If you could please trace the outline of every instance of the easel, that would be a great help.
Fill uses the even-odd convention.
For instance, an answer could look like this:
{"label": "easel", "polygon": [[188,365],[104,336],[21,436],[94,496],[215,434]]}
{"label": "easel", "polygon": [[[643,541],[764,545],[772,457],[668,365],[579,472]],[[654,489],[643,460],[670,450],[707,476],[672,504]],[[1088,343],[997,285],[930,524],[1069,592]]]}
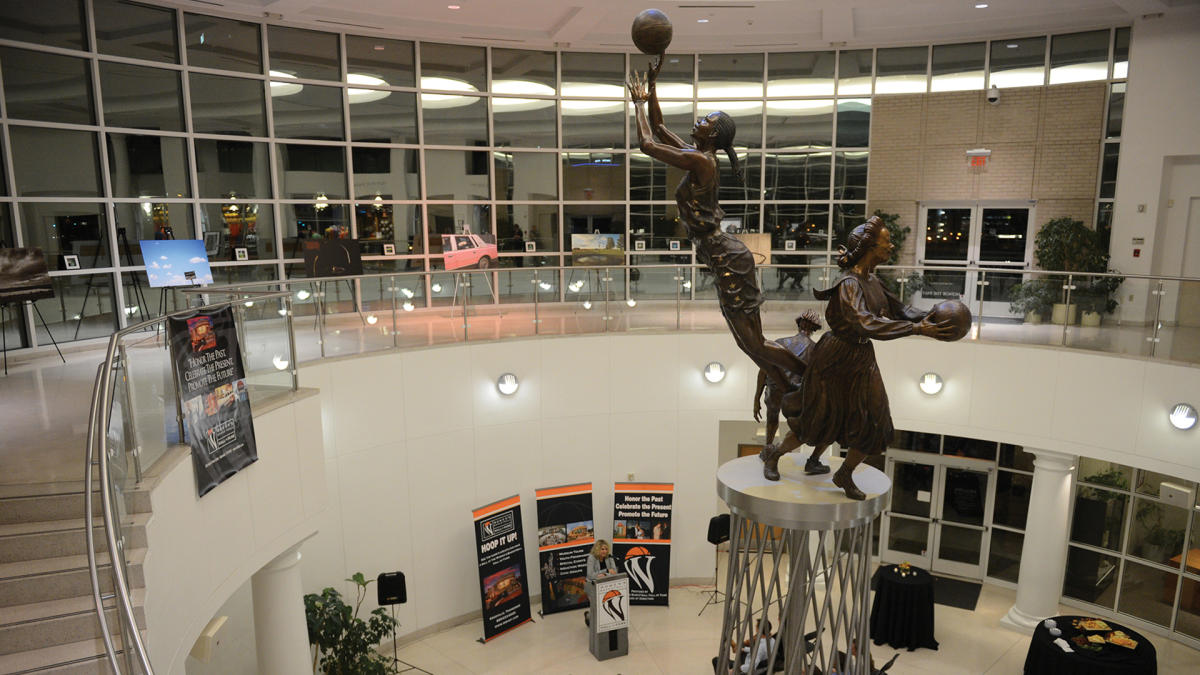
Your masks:
{"label": "easel", "polygon": [[[471,282],[471,274],[464,272],[455,272],[455,285],[452,300],[451,308],[457,305],[460,286],[462,287],[464,340],[467,340],[467,332],[469,325],[467,322],[470,294]],[[495,297],[495,291],[491,283],[490,276],[490,272],[484,272],[483,277],[491,294]]]}
{"label": "easel", "polygon": [[[146,299],[136,279],[137,272],[131,272],[127,282],[133,291],[132,296],[139,303],[135,306],[143,321],[147,318],[145,314]],[[130,253],[128,241],[126,237],[125,228],[117,228],[117,235],[124,266],[133,267],[132,257]],[[73,340],[78,338],[79,331],[86,311],[86,303],[93,288],[95,275],[89,276]],[[100,236],[97,242],[97,247],[92,260],[91,267],[95,268],[102,250],[105,239],[107,228],[100,230]]]}
{"label": "easel", "polygon": [[[0,338],[3,350],[4,375],[8,376],[7,349],[7,332],[6,334],[7,323],[5,317],[9,304],[16,306],[19,302],[0,304]],[[67,363],[58,345],[46,323],[42,314],[36,304],[26,299],[24,302],[29,302],[54,346],[63,363]]]}
{"label": "easel", "polygon": [[[321,357],[325,357],[325,341],[326,309],[326,295],[327,281],[308,281],[310,292],[315,299],[314,329],[318,332]],[[355,297],[353,280],[343,279],[347,284],[352,303]],[[362,312],[360,307],[356,305],[356,310],[363,325],[367,325],[366,319]],[[335,281],[335,288],[338,281]],[[314,284],[318,284],[314,289]]]}

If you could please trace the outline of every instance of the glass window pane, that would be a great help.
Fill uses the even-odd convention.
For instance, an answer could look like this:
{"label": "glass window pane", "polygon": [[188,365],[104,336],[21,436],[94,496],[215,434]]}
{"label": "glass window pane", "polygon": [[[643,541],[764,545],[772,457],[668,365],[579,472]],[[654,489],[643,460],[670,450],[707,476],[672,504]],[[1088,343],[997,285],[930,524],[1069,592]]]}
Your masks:
{"label": "glass window pane", "polygon": [[1112,199],[1115,195],[1115,185],[1117,176],[1120,148],[1120,143],[1106,143],[1104,147],[1102,161],[1101,179],[1099,197]]}
{"label": "glass window pane", "polygon": [[485,150],[472,151],[452,150],[425,150],[426,186],[429,200],[485,200],[489,198],[489,181],[488,176],[489,152]]}
{"label": "glass window pane", "polygon": [[395,246],[395,255],[405,256],[419,251],[420,243],[413,238],[420,238],[419,205],[409,204],[393,204],[373,202],[355,204],[355,214],[358,238],[363,255],[384,255],[383,245],[388,242]]}
{"label": "glass window pane", "polygon": [[[482,204],[440,204],[426,206],[428,234],[431,254],[441,256],[442,250],[440,234],[453,234],[469,231],[475,233],[491,233],[491,227],[489,206]],[[440,268],[444,268],[439,256],[437,263]]]}
{"label": "glass window pane", "polygon": [[[102,61],[100,65],[100,79],[105,122],[108,126],[175,131],[184,131],[180,77],[177,71]],[[222,105],[230,105],[227,98]]]}
{"label": "glass window pane", "polygon": [[1023,545],[1023,534],[994,528],[991,532],[991,541],[987,569],[987,576],[1016,584],[1018,580],[1020,559]]}
{"label": "glass window pane", "polygon": [[294,77],[304,79],[340,80],[338,34],[271,25],[268,28],[268,43],[271,75],[285,73]]}
{"label": "glass window pane", "polygon": [[272,197],[268,160],[268,149],[266,143],[201,139],[194,140],[200,198],[227,198],[233,196],[240,198],[268,198]]}
{"label": "glass window pane", "polygon": [[1127,553],[1150,561],[1176,568],[1180,566],[1188,514],[1186,509],[1135,496],[1133,508],[1133,522],[1127,549]]}
{"label": "glass window pane", "polygon": [[84,12],[82,0],[40,0],[36,2],[0,2],[0,38],[74,49],[86,49]]}
{"label": "glass window pane", "polygon": [[932,75],[930,90],[934,92],[966,90],[978,90],[984,88],[984,73],[986,50],[986,43],[982,42],[933,46],[931,71]]}
{"label": "glass window pane", "polygon": [[1035,456],[1031,453],[1026,452],[1022,447],[1010,444],[1000,443],[1000,451],[999,466],[1024,471],[1033,471]]}
{"label": "glass window pane", "polygon": [[192,66],[255,73],[262,73],[262,60],[259,24],[196,14],[185,14],[185,24],[188,65]]}
{"label": "glass window pane", "polygon": [[761,154],[757,153],[752,154],[743,152],[736,153],[742,174],[741,181],[735,173],[726,153],[722,152],[718,154],[719,178],[718,200],[722,202],[729,200],[756,200],[760,198],[761,190],[761,167],[762,159]]}
{"label": "glass window pane", "polygon": [[1044,83],[1045,71],[1045,37],[1028,38],[992,41],[991,47],[989,83],[1001,88],[1010,87],[1040,86]]}
{"label": "glass window pane", "polygon": [[928,47],[923,46],[877,49],[877,70],[875,86],[875,94],[926,92],[926,77],[928,61]]}
{"label": "glass window pane", "polygon": [[829,198],[831,164],[829,152],[816,152],[814,153],[786,154],[766,153],[765,158],[765,177],[764,198],[771,200],[824,200]]}
{"label": "glass window pane", "polygon": [[116,203],[114,207],[119,244],[122,236],[128,239],[131,248],[128,253],[122,251],[122,265],[127,265],[131,262],[125,259],[126,254],[131,256],[133,265],[145,265],[139,244],[141,240],[185,239],[195,239],[192,217],[192,207],[188,204],[153,202],[146,201],[139,203]]}
{"label": "glass window pane", "polygon": [[356,199],[411,200],[420,199],[420,181],[418,151],[415,149],[356,147],[351,149],[354,173],[354,194]]}
{"label": "glass window pane", "polygon": [[1130,35],[1130,28],[1125,27],[1116,29],[1114,37],[1113,62],[1113,78],[1127,78]]}
{"label": "glass window pane", "polygon": [[927,522],[898,517],[892,517],[890,521],[887,549],[917,556],[925,556],[927,552],[929,524]]}
{"label": "glass window pane", "polygon": [[[763,105],[761,101],[699,101],[697,107],[700,115],[706,115],[716,111],[723,111],[733,119],[736,127],[734,142],[735,148],[762,148],[762,117]],[[689,137],[681,134],[682,138],[688,141]]]}
{"label": "glass window pane", "polygon": [[626,235],[625,220],[625,209],[623,205],[587,204],[564,205],[564,217],[563,226],[566,239],[563,244],[569,249],[571,245],[570,235],[597,233]]}
{"label": "glass window pane", "polygon": [[1079,482],[1106,486],[1124,490],[1129,490],[1131,483],[1133,471],[1131,467],[1111,462],[1084,457],[1079,457],[1077,472]]}
{"label": "glass window pane", "polygon": [[838,94],[843,95],[871,94],[872,65],[873,53],[869,48],[862,50],[844,50],[839,53]]}
{"label": "glass window pane", "polygon": [[350,109],[351,139],[360,142],[395,143],[414,144],[418,142],[416,123],[416,94],[411,93],[361,89],[349,89],[348,94]]}
{"label": "glass window pane", "polygon": [[230,201],[222,204],[200,204],[200,226],[203,238],[210,242],[211,238],[207,233],[219,233],[219,239],[213,252],[208,253],[210,260],[216,261],[220,260],[237,261],[237,248],[245,248],[248,260],[273,259],[278,257],[275,245],[275,234],[273,208],[268,204],[239,201]]}
{"label": "glass window pane", "polygon": [[774,53],[768,54],[768,72],[767,97],[827,96],[834,94],[835,53],[831,51],[816,52]]}
{"label": "glass window pane", "polygon": [[839,99],[837,106],[837,147],[866,147],[870,145],[869,139],[870,129],[871,99]]}
{"label": "glass window pane", "polygon": [[562,108],[562,148],[616,148],[623,147],[625,143],[624,117],[622,111],[625,106],[624,102],[612,100],[563,100],[561,104]]}
{"label": "glass window pane", "polygon": [[488,144],[487,125],[487,101],[481,97],[423,93],[421,97],[425,143],[429,145],[450,145],[467,146]]}
{"label": "glass window pane", "polygon": [[771,235],[771,250],[786,250],[786,241],[795,241],[796,251],[827,251],[829,212],[829,204],[798,204],[796,205],[767,205],[765,211],[765,226]]}
{"label": "glass window pane", "polygon": [[93,11],[98,51],[105,54],[174,63],[178,63],[178,45],[175,30],[175,10],[150,7],[123,0],[93,0]]}
{"label": "glass window pane", "polygon": [[1170,476],[1156,472],[1139,469],[1136,472],[1136,479],[1134,483],[1134,490],[1138,493],[1153,496],[1160,496],[1161,485],[1165,482],[1173,482],[1177,484],[1181,481]]}
{"label": "glass window pane", "polygon": [[866,200],[869,153],[865,151],[859,152],[835,152],[834,199],[859,200]]}
{"label": "glass window pane", "polygon": [[705,54],[700,56],[699,65],[699,96],[715,98],[755,98],[763,96],[763,81],[764,55],[760,53],[742,53],[740,54]]}
{"label": "glass window pane", "polygon": [[[257,282],[274,280],[277,278],[275,265],[215,265],[211,268],[215,285],[243,284]],[[277,311],[272,307],[271,312]]]}
{"label": "glass window pane", "polygon": [[[1179,609],[1176,620],[1175,631],[1196,638],[1200,638],[1200,581],[1185,577],[1182,582],[1179,604]],[[1200,569],[1193,568],[1192,573],[1200,573]]]}
{"label": "glass window pane", "polygon": [[557,155],[553,153],[493,152],[497,199],[523,201],[545,201],[557,199]]}
{"label": "glass window pane", "polygon": [[666,200],[672,198],[676,189],[686,173],[682,170],[640,153],[632,153],[630,157],[630,199],[635,201]]}
{"label": "glass window pane", "polygon": [[[940,453],[941,435],[897,430],[891,447],[895,447],[899,449],[936,454]],[[837,238],[836,242],[840,244],[843,240]]]}
{"label": "glass window pane", "polygon": [[1063,595],[1108,608],[1114,607],[1117,586],[1118,566],[1120,561],[1117,557],[1094,551],[1069,545],[1066,569],[1064,579]]}
{"label": "glass window pane", "polygon": [[376,86],[411,87],[415,86],[415,60],[413,43],[409,41],[347,35],[346,40],[347,64],[348,69],[347,80],[350,84],[369,84]]}
{"label": "glass window pane", "polygon": [[[692,99],[694,92],[694,56],[686,54],[670,55],[665,57],[666,61],[659,74],[657,82],[657,89],[660,99]],[[640,73],[644,73],[649,64],[643,66],[640,55],[630,57],[630,68]],[[667,113],[665,105],[663,112]]]}
{"label": "glass window pane", "polygon": [[[689,138],[697,118],[691,101],[664,101],[660,102],[666,128],[685,140]],[[628,142],[630,148],[638,148],[638,144],[635,110],[631,102],[627,109],[629,124],[629,137]]]}
{"label": "glass window pane", "polygon": [[1050,84],[1074,82],[1106,79],[1108,74],[1108,53],[1110,30],[1101,30],[1052,36],[1050,53]]}
{"label": "glass window pane", "polygon": [[623,54],[597,53],[562,53],[562,83],[561,92],[564,97],[603,98],[623,98],[625,89],[625,63]]}
{"label": "glass window pane", "polygon": [[[497,208],[497,235],[498,249],[503,252],[525,253],[527,241],[534,243],[536,252],[553,252],[561,250],[558,222],[559,222],[558,209],[557,205],[502,205]],[[512,264],[518,267],[527,266],[530,261],[517,257]]]}
{"label": "glass window pane", "polygon": [[1120,82],[1111,84],[1109,101],[1106,119],[1106,138],[1119,138],[1121,134],[1126,83]]}
{"label": "glass window pane", "polygon": [[107,136],[109,169],[112,183],[111,189],[113,197],[190,197],[190,181],[188,170],[186,142],[184,138],[110,133]]}
{"label": "glass window pane", "polygon": [[561,153],[563,180],[563,199],[583,201],[625,201],[626,190],[624,165],[625,157],[624,153],[594,152]]}
{"label": "glass window pane", "polygon": [[494,145],[499,146],[550,148],[556,148],[556,107],[554,99],[509,98],[511,97],[492,97]]}
{"label": "glass window pane", "polygon": [[[111,274],[79,274],[51,278],[55,291],[55,297],[34,301],[56,342],[63,342],[110,336],[117,328],[117,313],[115,309]],[[49,336],[39,320],[35,322],[39,344],[49,344]]]}
{"label": "glass window pane", "polygon": [[655,204],[631,206],[630,211],[632,249],[636,250],[637,242],[644,242],[645,250],[670,250],[670,241],[678,241],[681,250],[691,249],[691,243],[687,238],[686,228],[678,217],[678,206],[673,204]]}
{"label": "glass window pane", "polygon": [[1178,583],[1178,574],[1158,570],[1126,559],[1124,563],[1121,585],[1121,597],[1117,608],[1119,612],[1131,615],[1143,620],[1163,626],[1169,626]]}
{"label": "glass window pane", "polygon": [[102,196],[99,178],[99,166],[96,143],[96,134],[92,132],[19,126],[13,125],[9,129],[11,139],[17,196]]}
{"label": "glass window pane", "polygon": [[998,471],[993,516],[993,524],[1003,525],[1019,529],[1025,529],[1032,481],[1032,476],[1005,471]]}
{"label": "glass window pane", "polygon": [[284,232],[284,255],[288,258],[302,258],[305,250],[304,241],[315,239],[343,239],[351,237],[349,206],[342,204],[329,204],[319,200],[307,203],[280,205],[283,220],[286,225]]}
{"label": "glass window pane", "polygon": [[[838,246],[845,244],[848,234],[856,227],[866,220],[865,204],[835,204],[833,208],[831,249],[835,251]],[[913,450],[920,451],[937,452],[937,445],[932,445],[932,449],[926,450],[920,449],[923,445],[919,444]],[[940,436],[925,434],[921,436],[930,437],[940,443]],[[932,439],[921,443],[933,443]]]}
{"label": "glass window pane", "polygon": [[1071,532],[1071,541],[1116,551],[1120,551],[1127,499],[1126,495],[1108,490],[1077,485]]}
{"label": "glass window pane", "polygon": [[318,140],[344,140],[342,101],[342,88],[281,83],[273,80],[271,86],[275,137],[280,138],[292,138]]}
{"label": "glass window pane", "polygon": [[757,204],[741,204],[734,203],[723,205],[725,217],[721,222],[722,229],[728,232],[739,233],[743,232],[750,233],[761,232],[761,213]]}
{"label": "glass window pane", "polygon": [[555,52],[492,48],[492,93],[518,95],[553,95],[556,91],[556,71]]}
{"label": "glass window pane", "polygon": [[189,74],[193,127],[195,132],[247,136],[266,136],[265,94],[263,82],[258,80],[194,73]]}
{"label": "glass window pane", "polygon": [[422,42],[420,47],[421,55],[421,87],[425,89],[433,89],[457,91],[484,91],[486,87],[486,50],[482,47]]}
{"label": "glass window pane", "polygon": [[290,144],[277,144],[276,149],[278,160],[278,181],[281,198],[304,199],[312,198],[343,199],[347,197],[347,185],[345,169],[345,148],[340,146],[321,146]]}
{"label": "glass window pane", "polygon": [[943,455],[982,459],[994,461],[997,455],[997,442],[946,435],[944,439],[943,448]]}
{"label": "glass window pane", "polygon": [[833,143],[834,102],[829,99],[809,99],[807,100],[784,100],[768,101],[766,105],[767,121],[765,147],[772,148],[798,149],[816,147],[830,147]]}
{"label": "glass window pane", "polygon": [[[108,243],[109,236],[105,208],[99,203],[33,203],[21,203],[20,208],[25,247],[43,249],[49,266],[54,270],[60,267],[57,263],[62,255],[77,255],[81,269],[111,266]],[[123,254],[132,255],[132,251],[123,247]]]}
{"label": "glass window pane", "polygon": [[1026,238],[1028,230],[1028,209],[1022,208],[1013,209],[997,208],[983,209],[980,220],[979,251],[979,259],[980,263],[991,262],[1000,262],[1021,263],[1025,262]]}
{"label": "glass window pane", "polygon": [[91,92],[92,88],[88,60],[6,47],[0,47],[0,57],[7,113],[10,118],[79,124],[92,124],[94,120]]}

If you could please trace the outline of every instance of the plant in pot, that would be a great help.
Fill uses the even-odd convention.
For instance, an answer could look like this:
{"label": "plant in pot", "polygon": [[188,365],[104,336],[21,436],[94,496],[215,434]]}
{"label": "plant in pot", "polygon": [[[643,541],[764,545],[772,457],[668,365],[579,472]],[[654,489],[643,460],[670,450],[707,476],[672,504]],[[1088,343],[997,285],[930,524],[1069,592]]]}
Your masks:
{"label": "plant in pot", "polygon": [[1009,290],[1008,297],[1010,303],[1010,312],[1025,317],[1025,321],[1032,324],[1040,324],[1049,312],[1058,297],[1060,291],[1050,279],[1033,279],[1013,285]]}
{"label": "plant in pot", "polygon": [[[1090,292],[1103,295],[1106,311],[1114,311],[1117,303],[1111,297],[1124,279],[1117,277],[1089,277],[1088,274],[1108,272],[1109,255],[1106,242],[1101,234],[1085,226],[1083,222],[1070,217],[1051,219],[1039,230],[1034,241],[1034,255],[1038,267],[1044,270],[1073,273],[1072,281],[1076,287],[1076,292],[1071,294],[1071,303],[1068,302],[1066,279],[1061,279],[1061,295],[1053,307],[1052,322],[1057,323],[1073,323],[1076,311],[1075,301],[1082,291],[1085,300]],[[1099,306],[1093,302],[1092,307]]]}
{"label": "plant in pot", "polygon": [[325,675],[391,675],[397,672],[394,661],[376,650],[383,637],[393,635],[397,623],[381,608],[374,609],[366,621],[358,616],[361,605],[366,596],[367,587],[371,582],[361,573],[356,573],[347,580],[356,584],[356,599],[353,609],[343,601],[341,594],[334,588],[327,587],[319,594],[308,594],[304,596],[309,643],[314,647],[313,672]]}

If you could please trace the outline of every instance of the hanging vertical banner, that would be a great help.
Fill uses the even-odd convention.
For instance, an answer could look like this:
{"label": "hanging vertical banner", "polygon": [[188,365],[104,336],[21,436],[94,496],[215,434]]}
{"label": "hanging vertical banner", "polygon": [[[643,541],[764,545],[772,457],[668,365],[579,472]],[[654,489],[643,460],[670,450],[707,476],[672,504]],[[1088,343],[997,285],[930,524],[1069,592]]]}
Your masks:
{"label": "hanging vertical banner", "polygon": [[522,532],[519,494],[473,510],[477,548],[485,642],[531,620]]}
{"label": "hanging vertical banner", "polygon": [[630,579],[630,605],[668,605],[670,560],[670,532],[673,497],[673,483],[615,483],[614,488],[614,513],[613,554]]}
{"label": "hanging vertical banner", "polygon": [[595,540],[592,501],[592,487],[591,482],[536,490],[539,562],[541,574],[542,613],[546,614],[584,607],[588,604],[585,587],[587,557]]}
{"label": "hanging vertical banner", "polygon": [[191,448],[198,494],[202,496],[235,473],[257,460],[255,437],[242,357],[232,309],[227,307],[217,310],[199,313],[189,317],[172,317],[166,322],[178,395],[184,415],[187,440]]}

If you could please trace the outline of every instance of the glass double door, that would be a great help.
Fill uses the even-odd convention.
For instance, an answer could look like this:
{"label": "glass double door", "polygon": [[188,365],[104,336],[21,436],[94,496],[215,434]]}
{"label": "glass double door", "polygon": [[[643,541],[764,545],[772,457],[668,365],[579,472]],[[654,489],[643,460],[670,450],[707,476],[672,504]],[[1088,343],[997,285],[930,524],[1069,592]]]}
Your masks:
{"label": "glass double door", "polygon": [[[1022,273],[1028,267],[1032,250],[1030,233],[1031,209],[1027,202],[1017,205],[966,203],[942,204],[930,203],[921,205],[919,234],[916,249],[919,263],[936,266],[965,268],[961,271],[926,271],[919,296],[931,303],[947,299],[959,299],[968,305],[974,314],[979,311],[981,299],[983,316],[1009,317],[1008,289],[1022,280]],[[975,266],[1007,268],[1014,272],[992,272],[985,275],[966,269]]]}
{"label": "glass double door", "polygon": [[930,570],[967,578],[983,579],[995,489],[995,467],[981,466],[978,460],[933,456],[890,450],[888,461],[888,474],[892,481],[890,504],[883,520],[881,535],[881,560],[886,563],[908,562]]}

